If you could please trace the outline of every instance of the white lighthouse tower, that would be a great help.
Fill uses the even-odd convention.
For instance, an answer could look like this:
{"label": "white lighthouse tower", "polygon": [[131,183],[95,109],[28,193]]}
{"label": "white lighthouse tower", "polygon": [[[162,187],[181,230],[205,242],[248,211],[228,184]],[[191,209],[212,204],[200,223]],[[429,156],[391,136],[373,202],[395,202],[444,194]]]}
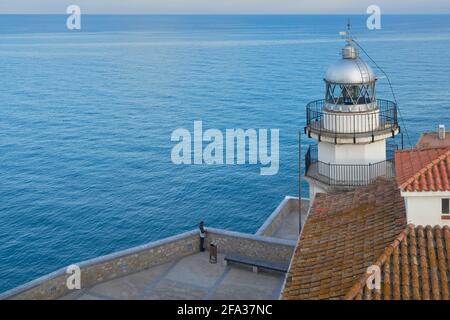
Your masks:
{"label": "white lighthouse tower", "polygon": [[394,177],[393,152],[387,146],[387,139],[394,137],[401,131],[397,119],[397,105],[391,101],[376,98],[376,84],[377,78],[370,66],[360,58],[354,42],[346,31],[346,44],[342,50],[342,58],[328,68],[324,79],[325,83],[325,99],[310,102],[306,108],[306,118],[307,122],[305,130],[309,137],[317,140],[317,145],[311,145],[305,157],[306,163],[306,178],[310,186],[310,199],[312,200],[317,192],[326,192],[338,189],[350,189],[357,186],[370,184],[379,176]]}

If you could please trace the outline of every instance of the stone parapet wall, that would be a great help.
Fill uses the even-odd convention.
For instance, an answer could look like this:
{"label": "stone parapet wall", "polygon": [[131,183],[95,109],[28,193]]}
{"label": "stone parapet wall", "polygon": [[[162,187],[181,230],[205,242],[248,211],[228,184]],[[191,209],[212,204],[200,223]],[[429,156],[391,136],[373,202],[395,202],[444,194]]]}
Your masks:
{"label": "stone parapet wall", "polygon": [[[274,235],[280,227],[284,219],[285,221],[286,216],[294,212],[298,212],[299,204],[298,197],[286,196],[282,202],[278,206],[269,217],[256,233],[258,235],[270,237]],[[309,198],[302,198],[302,205],[303,209],[302,211],[302,215],[306,215],[308,210],[309,204]]]}
{"label": "stone parapet wall", "polygon": [[251,258],[261,259],[276,262],[289,263],[296,245],[296,241],[286,240],[262,236],[229,231],[219,229],[207,228],[208,236],[206,242],[208,246],[212,241],[216,243],[218,249],[218,253],[232,253]]}
{"label": "stone parapet wall", "polygon": [[[100,283],[104,281],[123,276],[147,269],[154,266],[169,262],[187,255],[195,253],[199,251],[199,239],[196,231],[190,231],[185,233],[126,250],[79,263],[77,263],[81,270],[81,284],[82,288],[91,286]],[[57,271],[28,283],[24,285],[6,292],[0,295],[0,299],[56,299],[71,292],[66,285],[66,281],[70,274],[66,274],[66,267]]]}
{"label": "stone parapet wall", "polygon": [[[197,229],[185,233],[119,252],[75,264],[81,268],[81,288],[92,286],[102,282],[141,271],[155,266],[179,259],[185,256],[199,252],[199,237]],[[295,241],[285,240],[212,228],[207,228],[208,234],[205,244],[208,248],[212,240],[217,244],[219,253],[232,253],[254,258],[263,259],[271,261],[289,263],[296,245]],[[62,269],[4,293],[0,295],[0,299],[31,299],[35,300],[52,299],[57,299],[71,292],[67,287],[66,282],[70,275],[66,273],[66,267]]]}

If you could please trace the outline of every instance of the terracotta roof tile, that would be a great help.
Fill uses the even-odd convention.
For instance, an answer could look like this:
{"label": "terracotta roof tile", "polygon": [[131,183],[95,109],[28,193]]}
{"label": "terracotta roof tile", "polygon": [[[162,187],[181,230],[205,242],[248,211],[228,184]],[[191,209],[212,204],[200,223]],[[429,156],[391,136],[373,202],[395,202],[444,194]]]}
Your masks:
{"label": "terracotta roof tile", "polygon": [[438,148],[421,150],[415,149],[397,151],[395,155],[396,175],[396,179],[399,187],[404,191],[450,191],[450,147],[446,148]]}
{"label": "terracotta roof tile", "polygon": [[446,136],[445,134],[445,139],[439,139],[439,136],[437,132],[425,132],[427,133],[422,133],[417,143],[416,144],[416,148],[419,149],[441,148],[445,148],[450,147],[450,134],[447,132]]}
{"label": "terracotta roof tile", "polygon": [[[394,241],[405,227],[406,223],[404,203],[395,182],[379,179],[372,185],[358,188],[353,191],[339,193],[317,194],[293,257],[285,286],[282,295],[284,299],[341,299],[365,273],[367,266],[375,263],[385,250],[388,245]],[[379,300],[384,296],[382,292],[364,292],[363,282],[354,293],[354,297],[359,299],[371,297]],[[391,282],[400,288],[400,281],[391,276]],[[390,254],[383,257],[391,259]],[[401,274],[400,269],[397,274]],[[391,251],[396,249],[392,247]]]}
{"label": "terracotta roof tile", "polygon": [[404,231],[388,246],[375,264],[379,266],[382,273],[381,290],[369,290],[365,283],[369,276],[367,273],[359,279],[347,293],[345,299],[361,299],[360,291],[364,290],[363,299],[371,299],[398,300],[402,299],[427,300],[449,300],[450,258],[450,228],[446,226],[427,227],[408,225]]}

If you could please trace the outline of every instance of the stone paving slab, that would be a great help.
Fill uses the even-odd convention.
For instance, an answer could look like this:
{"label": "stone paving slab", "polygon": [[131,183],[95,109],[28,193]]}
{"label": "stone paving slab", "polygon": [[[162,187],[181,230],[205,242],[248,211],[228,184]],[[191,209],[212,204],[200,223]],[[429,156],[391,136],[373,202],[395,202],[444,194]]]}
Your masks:
{"label": "stone paving slab", "polygon": [[217,288],[211,298],[212,299],[236,300],[253,298],[251,299],[273,299],[273,292],[280,284],[280,274],[275,273],[263,272],[253,273],[252,271],[242,268],[232,268]]}
{"label": "stone paving slab", "polygon": [[218,255],[218,263],[214,264],[209,263],[209,253],[205,252],[197,255],[192,255],[184,258],[167,274],[166,278],[171,280],[178,281],[182,283],[190,284],[194,286],[198,286],[206,288],[213,286],[215,282],[221,275],[225,271],[225,267],[222,262],[225,255]]}
{"label": "stone paving slab", "polygon": [[137,299],[142,292],[154,281],[158,279],[162,275],[170,268],[172,264],[168,263],[124,277],[119,278],[108,281],[95,286],[89,289],[89,292],[94,294],[108,296],[117,299]]}
{"label": "stone paving slab", "polygon": [[163,279],[149,294],[144,296],[143,299],[152,300],[200,300],[207,295],[208,291],[208,287],[195,287],[189,284],[177,281],[173,281],[168,279]]}
{"label": "stone paving slab", "polygon": [[89,294],[85,294],[81,295],[78,299],[77,297],[77,300],[106,300],[106,298],[103,298],[99,297]]}

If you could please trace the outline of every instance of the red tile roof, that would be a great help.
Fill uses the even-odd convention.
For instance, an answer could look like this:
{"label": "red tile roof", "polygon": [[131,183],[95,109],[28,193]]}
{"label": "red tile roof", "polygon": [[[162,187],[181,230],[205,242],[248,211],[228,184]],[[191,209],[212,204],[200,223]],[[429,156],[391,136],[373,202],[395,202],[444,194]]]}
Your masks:
{"label": "red tile roof", "polygon": [[370,275],[366,273],[348,292],[345,297],[346,299],[369,300],[406,300],[410,299],[417,300],[449,300],[450,259],[450,228],[437,226],[433,228],[429,226],[425,227],[409,225],[385,250],[374,264],[380,268],[382,281],[379,289],[369,289],[366,285],[366,281]]}
{"label": "red tile roof", "polygon": [[375,263],[388,244],[392,242],[406,226],[406,217],[404,202],[394,181],[388,181],[384,179],[379,179],[374,183],[365,187],[360,187],[352,191],[337,193],[321,193],[317,194],[295,251],[282,295],[283,299],[341,299],[351,289],[355,282],[365,274],[367,266]]}
{"label": "red tile roof", "polygon": [[419,149],[440,148],[449,148],[450,146],[450,132],[447,132],[444,139],[439,139],[439,134],[436,132],[425,132],[427,133],[422,133],[417,143],[416,144],[416,148]]}
{"label": "red tile roof", "polygon": [[[293,256],[290,268],[282,295],[283,299],[372,299],[397,300],[402,299],[427,300],[450,300],[450,227],[406,225],[404,203],[395,182],[382,179],[378,179],[374,184],[351,191],[338,193],[317,194]],[[367,268],[373,265],[379,266],[381,273],[381,288],[371,290],[365,285],[368,278]]]}
{"label": "red tile roof", "polygon": [[406,191],[450,191],[450,147],[448,148],[437,148],[421,150],[422,149],[414,149],[397,151],[395,155],[396,175],[397,183],[401,190]]}

